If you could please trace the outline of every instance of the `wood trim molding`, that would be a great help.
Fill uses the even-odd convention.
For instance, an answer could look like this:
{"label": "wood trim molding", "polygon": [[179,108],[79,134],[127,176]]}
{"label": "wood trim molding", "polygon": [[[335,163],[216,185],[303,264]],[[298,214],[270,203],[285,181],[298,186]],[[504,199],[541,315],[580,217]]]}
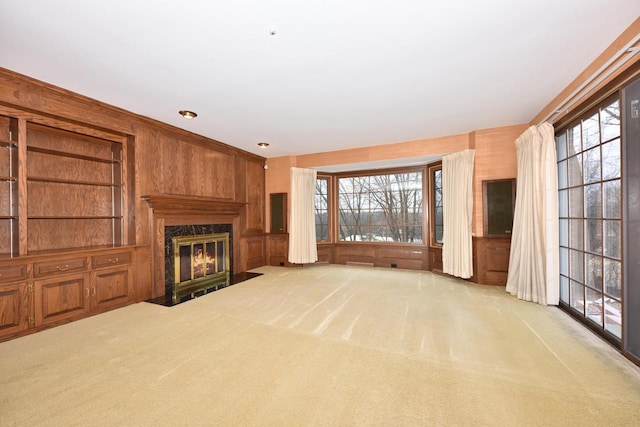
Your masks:
{"label": "wood trim molding", "polygon": [[191,196],[165,195],[148,195],[140,197],[146,201],[156,214],[165,214],[178,213],[186,211],[193,213],[219,214],[239,216],[242,208],[248,203],[230,201],[230,200],[206,198]]}

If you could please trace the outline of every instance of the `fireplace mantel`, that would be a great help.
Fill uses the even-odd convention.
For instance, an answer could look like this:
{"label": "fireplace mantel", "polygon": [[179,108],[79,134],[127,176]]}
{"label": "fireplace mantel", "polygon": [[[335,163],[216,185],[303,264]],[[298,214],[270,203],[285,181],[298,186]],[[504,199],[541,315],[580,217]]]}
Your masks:
{"label": "fireplace mantel", "polygon": [[146,201],[156,214],[169,213],[180,211],[205,212],[211,214],[239,215],[246,203],[227,200],[192,196],[164,195],[148,195],[141,198]]}
{"label": "fireplace mantel", "polygon": [[[204,224],[231,224],[233,231],[233,260],[241,260],[240,247],[240,225],[247,203],[237,202],[231,200],[192,196],[185,196],[161,194],[163,195],[148,195],[140,197],[149,205],[151,212],[151,232],[154,239],[152,246],[152,270],[153,280],[152,297],[159,297],[165,295],[165,226],[195,225]],[[238,272],[239,265],[234,262],[232,274]]]}

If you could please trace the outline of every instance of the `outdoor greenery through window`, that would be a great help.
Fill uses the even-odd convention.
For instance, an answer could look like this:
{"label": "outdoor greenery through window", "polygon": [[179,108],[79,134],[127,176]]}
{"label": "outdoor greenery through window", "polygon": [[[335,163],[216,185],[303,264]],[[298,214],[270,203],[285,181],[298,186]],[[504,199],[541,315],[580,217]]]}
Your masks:
{"label": "outdoor greenery through window", "polygon": [[388,242],[422,243],[423,205],[423,174],[421,170],[415,172],[382,174],[378,175],[345,177],[338,178],[338,240],[343,241]]}
{"label": "outdoor greenery through window", "polygon": [[560,230],[560,299],[575,312],[617,337],[621,338],[622,308],[622,260],[621,181],[620,102],[616,99],[608,102],[596,111],[586,115],[578,122],[556,136],[557,145]]}

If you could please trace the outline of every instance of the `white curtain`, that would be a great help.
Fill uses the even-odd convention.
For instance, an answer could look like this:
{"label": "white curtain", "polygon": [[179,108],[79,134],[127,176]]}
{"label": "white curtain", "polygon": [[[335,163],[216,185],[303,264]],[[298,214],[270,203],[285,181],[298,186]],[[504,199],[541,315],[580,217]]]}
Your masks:
{"label": "white curtain", "polygon": [[553,126],[548,123],[544,123],[538,127],[532,125],[515,141],[517,154],[517,176],[516,199],[510,257],[506,290],[521,299],[542,304],[557,305],[559,301],[559,236],[557,170],[554,131]]}
{"label": "white curtain", "polygon": [[463,278],[470,278],[473,274],[472,249],[473,174],[475,150],[469,149],[442,157],[443,207],[443,247],[442,252],[444,273]]}
{"label": "white curtain", "polygon": [[317,262],[317,252],[315,226],[315,194],[317,171],[310,169],[297,168],[292,167],[290,175],[291,181],[290,218],[289,252],[288,257],[288,262],[300,264]]}

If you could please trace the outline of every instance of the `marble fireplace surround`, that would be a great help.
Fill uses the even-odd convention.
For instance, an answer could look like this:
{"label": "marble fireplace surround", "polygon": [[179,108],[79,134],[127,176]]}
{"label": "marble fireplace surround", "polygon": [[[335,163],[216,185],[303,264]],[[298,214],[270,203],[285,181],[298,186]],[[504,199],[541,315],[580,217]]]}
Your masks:
{"label": "marble fireplace surround", "polygon": [[177,230],[173,227],[181,227],[188,230],[197,226],[208,225],[213,226],[217,229],[230,227],[230,252],[232,275],[237,273],[237,262],[240,258],[239,226],[241,210],[245,207],[245,203],[225,200],[195,197],[158,195],[141,197],[148,203],[152,212],[151,226],[153,230],[154,241],[152,243],[151,263],[153,283],[152,290],[152,298],[162,297],[166,295],[166,275],[165,254],[166,242],[165,229]]}

